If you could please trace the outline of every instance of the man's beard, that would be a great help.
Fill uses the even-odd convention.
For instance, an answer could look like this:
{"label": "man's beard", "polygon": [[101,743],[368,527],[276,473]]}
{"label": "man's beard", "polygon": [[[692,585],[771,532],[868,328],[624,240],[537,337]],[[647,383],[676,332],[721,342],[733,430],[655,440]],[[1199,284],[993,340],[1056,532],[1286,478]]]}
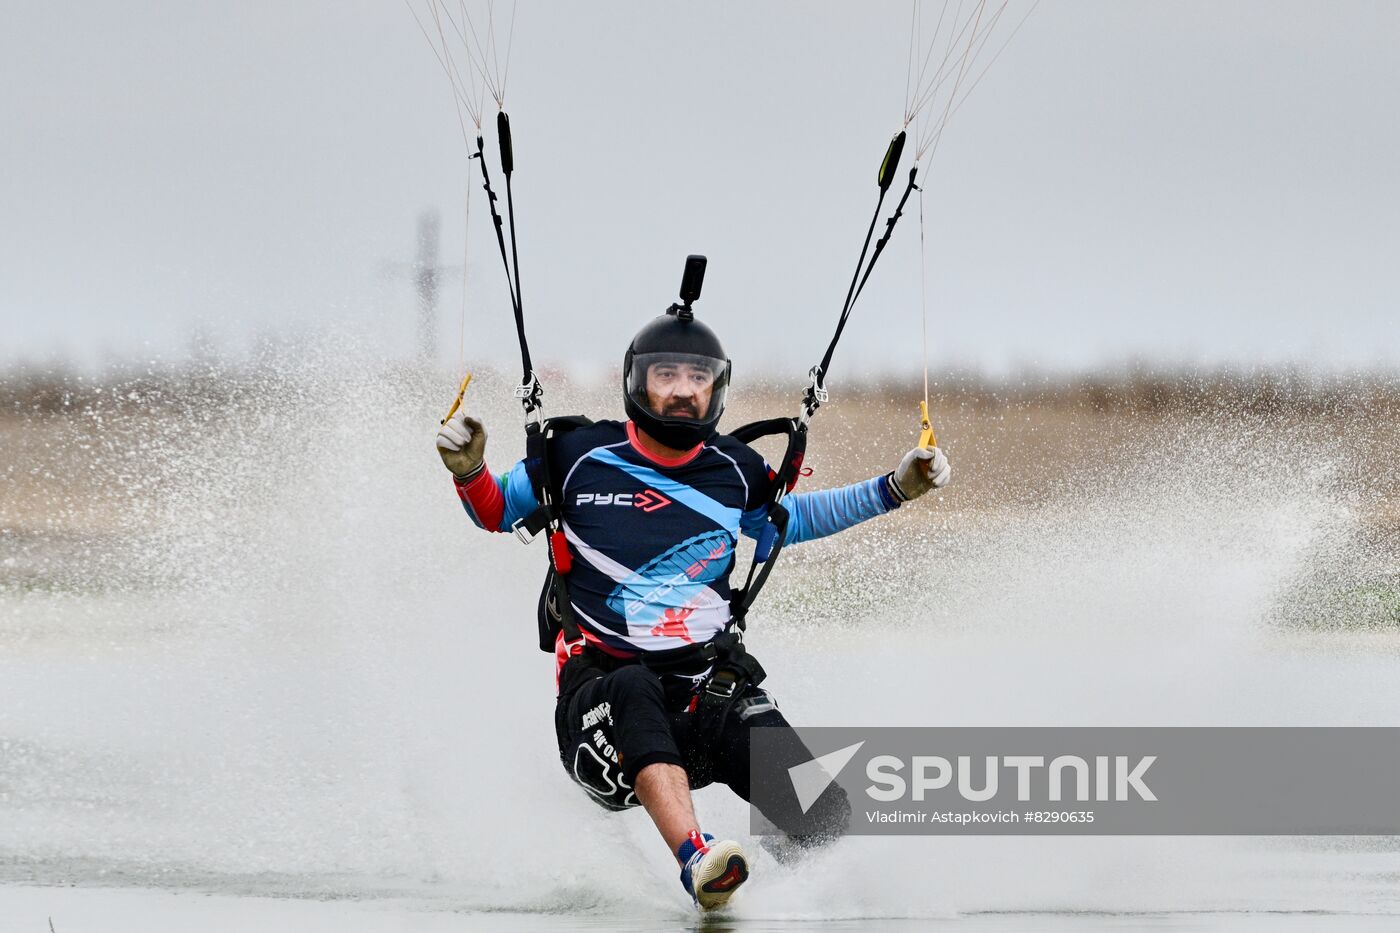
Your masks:
{"label": "man's beard", "polygon": [[663,417],[683,416],[698,420],[700,416],[697,408],[693,404],[687,403],[668,405],[663,412]]}

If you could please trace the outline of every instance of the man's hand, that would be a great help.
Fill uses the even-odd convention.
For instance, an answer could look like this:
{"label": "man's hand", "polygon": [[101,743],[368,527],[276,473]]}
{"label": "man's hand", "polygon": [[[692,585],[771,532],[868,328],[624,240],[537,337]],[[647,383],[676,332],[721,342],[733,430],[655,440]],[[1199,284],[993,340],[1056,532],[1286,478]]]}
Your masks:
{"label": "man's hand", "polygon": [[896,470],[891,473],[889,479],[891,490],[900,501],[908,501],[919,497],[933,488],[940,488],[950,482],[951,468],[946,457],[940,449],[917,447],[905,454]]}
{"label": "man's hand", "polygon": [[459,479],[465,479],[479,471],[484,466],[484,453],[487,436],[484,426],[480,421],[467,417],[464,409],[460,409],[443,424],[437,435],[436,446],[445,466]]}

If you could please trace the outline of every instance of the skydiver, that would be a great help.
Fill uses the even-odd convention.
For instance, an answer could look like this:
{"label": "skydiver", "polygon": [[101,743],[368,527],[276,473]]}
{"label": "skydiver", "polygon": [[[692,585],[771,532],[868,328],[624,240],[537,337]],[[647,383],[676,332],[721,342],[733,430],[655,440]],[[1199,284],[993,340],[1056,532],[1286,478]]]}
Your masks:
{"label": "skydiver", "polygon": [[[548,474],[554,478],[569,555],[567,614],[541,596],[542,648],[552,634],[558,694],[555,721],[561,763],[593,801],[612,811],[644,806],[680,867],[680,881],[699,909],[722,906],[748,877],[749,864],[741,845],[700,831],[690,792],[718,781],[757,805],[795,850],[821,845],[843,834],[851,811],[845,793],[834,781],[805,812],[797,803],[785,770],[812,757],[791,729],[783,728],[774,767],[750,779],[750,729],[788,726],[769,693],[757,684],[764,676],[733,631],[730,578],[739,533],[757,538],[766,523],[774,473],[753,448],[715,430],[725,407],[732,366],[715,332],[675,308],[640,329],[625,352],[622,384],[626,421],[600,421],[557,435],[548,450]],[[794,543],[824,537],[897,508],[950,481],[950,465],[938,448],[908,450],[894,470],[848,487],[793,494],[782,500],[790,515],[784,541]],[[490,532],[506,531],[541,506],[524,459],[497,477],[485,468],[485,426],[461,409],[442,426],[435,443],[471,521]],[[573,617],[577,638],[567,637],[564,615]]]}

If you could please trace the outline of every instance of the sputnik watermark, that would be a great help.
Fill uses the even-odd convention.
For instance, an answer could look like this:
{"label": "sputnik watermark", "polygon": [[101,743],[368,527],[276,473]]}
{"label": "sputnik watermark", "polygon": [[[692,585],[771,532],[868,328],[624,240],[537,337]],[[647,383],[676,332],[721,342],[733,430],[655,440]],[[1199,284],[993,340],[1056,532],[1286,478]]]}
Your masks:
{"label": "sputnik watermark", "polygon": [[1230,834],[1394,834],[1400,832],[1400,805],[1393,790],[1393,776],[1400,771],[1400,728],[1159,728],[1001,729],[816,728],[754,730],[751,762],[753,831],[808,835],[817,832],[887,833]]}
{"label": "sputnik watermark", "polygon": [[[1117,800],[1126,802],[1132,793],[1139,800],[1156,801],[1156,797],[1143,781],[1144,775],[1157,756],[1143,756],[1130,766],[1129,756],[1096,756],[1092,768],[1095,778],[1093,795],[1090,789],[1090,764],[1079,756],[1059,755],[1047,766],[1045,756],[990,756],[983,759],[980,784],[975,772],[979,766],[971,756],[958,756],[955,764],[945,757],[917,755],[909,759],[910,781],[904,779],[905,760],[891,755],[880,755],[869,759],[866,768],[867,777],[873,782],[865,791],[874,800],[888,802],[908,798],[922,802],[928,793],[946,788],[953,784],[955,773],[957,793],[966,801],[983,802],[997,797],[1000,787],[999,774],[1003,768],[1015,771],[1016,798],[1020,803],[1032,800],[1032,777],[1043,768],[1048,800],[1062,801],[1067,783],[1073,791],[1071,799],[1080,802]],[[1074,773],[1069,782],[1065,778],[1066,770]]]}

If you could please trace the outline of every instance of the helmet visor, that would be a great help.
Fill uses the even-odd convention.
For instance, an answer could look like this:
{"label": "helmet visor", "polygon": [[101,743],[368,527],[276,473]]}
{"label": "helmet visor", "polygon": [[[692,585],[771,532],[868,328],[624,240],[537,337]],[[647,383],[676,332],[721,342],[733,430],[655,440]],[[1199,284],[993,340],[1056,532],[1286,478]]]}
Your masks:
{"label": "helmet visor", "polygon": [[711,412],[722,411],[728,378],[728,361],[708,356],[671,352],[636,354],[627,377],[626,393],[659,418],[703,422],[709,420]]}

